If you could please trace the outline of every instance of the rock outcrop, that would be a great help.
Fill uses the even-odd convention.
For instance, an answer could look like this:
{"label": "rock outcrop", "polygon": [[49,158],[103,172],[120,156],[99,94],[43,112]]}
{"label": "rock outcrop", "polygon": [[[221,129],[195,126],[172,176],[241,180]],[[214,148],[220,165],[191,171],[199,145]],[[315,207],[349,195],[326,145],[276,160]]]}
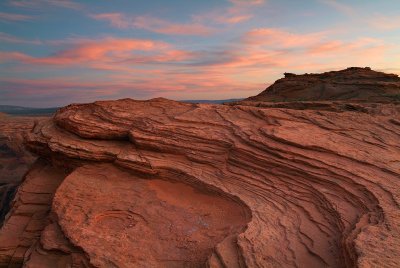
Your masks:
{"label": "rock outcrop", "polygon": [[101,101],[89,104],[70,105],[59,110],[54,118],[39,122],[26,135],[26,146],[40,157],[19,189],[9,216],[0,233],[0,265],[16,265],[23,262],[26,267],[287,267],[400,267],[400,105],[396,103],[344,103],[327,105],[328,109],[321,109],[314,105],[280,107],[249,101],[228,105],[190,104],[161,99],[142,101],[124,99],[116,101]]}
{"label": "rock outcrop", "polygon": [[35,160],[35,157],[24,148],[23,143],[23,132],[31,130],[34,125],[35,120],[40,120],[43,118],[21,117],[13,117],[0,113],[0,228],[5,216],[9,209],[9,204],[14,195],[16,189],[20,183],[24,175]]}
{"label": "rock outcrop", "polygon": [[256,96],[251,97],[245,100],[252,101],[281,102],[306,101],[323,101],[346,100],[370,102],[400,101],[400,78],[395,74],[388,74],[371,70],[369,67],[363,68],[351,67],[344,70],[327,72],[320,74],[310,74],[298,75],[290,73],[285,73],[285,77],[280,79]]}

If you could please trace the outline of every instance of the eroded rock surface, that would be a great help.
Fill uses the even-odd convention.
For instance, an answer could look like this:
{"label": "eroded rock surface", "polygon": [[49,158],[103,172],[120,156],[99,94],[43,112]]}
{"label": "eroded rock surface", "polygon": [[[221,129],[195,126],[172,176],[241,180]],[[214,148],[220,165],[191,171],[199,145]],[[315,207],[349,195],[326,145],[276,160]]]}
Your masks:
{"label": "eroded rock surface", "polygon": [[226,196],[221,192],[204,191],[202,187],[195,188],[174,179],[179,175],[172,173],[164,179],[144,179],[121,170],[110,164],[82,166],[68,176],[58,190],[52,208],[59,218],[59,223],[72,242],[82,248],[88,255],[92,264],[98,267],[202,267],[216,245],[228,236],[236,235],[243,231],[250,218],[247,208],[237,200]]}
{"label": "eroded rock surface", "polygon": [[[398,76],[379,73],[363,68],[351,68],[343,71],[301,76],[290,74],[261,99],[257,97],[228,105],[190,104],[161,99],[138,101],[127,99],[66,106],[58,111],[54,118],[39,122],[25,136],[28,148],[40,156],[40,160],[28,174],[15,199],[13,207],[0,234],[0,265],[36,267],[400,267],[400,104],[394,99],[399,93]],[[308,101],[298,101],[300,95]]]}
{"label": "eroded rock surface", "polygon": [[20,267],[24,261],[24,257],[28,249],[32,247],[39,239],[42,231],[48,222],[48,215],[50,211],[53,196],[58,186],[66,175],[63,171],[53,167],[43,161],[38,161],[33,166],[29,173],[25,177],[24,181],[18,190],[13,202],[11,210],[0,232],[0,267]]}
{"label": "eroded rock surface", "polygon": [[9,116],[0,113],[0,227],[9,209],[9,204],[13,197],[18,186],[21,182],[24,175],[35,160],[36,158],[23,147],[23,132],[31,130],[34,125],[35,121],[41,120],[44,118],[36,117],[37,118],[29,117],[19,117]]}
{"label": "eroded rock surface", "polygon": [[[393,267],[400,265],[400,215],[399,211],[400,187],[399,106],[392,104],[378,104],[372,112],[346,111],[339,112],[244,106],[236,105],[232,106],[187,104],[161,99],[143,101],[125,100],[105,101],[82,105],[70,105],[60,110],[52,120],[38,124],[27,137],[28,147],[42,156],[73,170],[57,191],[52,211],[57,215],[58,223],[72,244],[84,250],[93,266],[141,267],[145,264],[151,267],[203,265],[207,262],[210,267],[269,267],[273,266],[322,267],[384,266]],[[221,218],[210,207],[201,205],[214,198],[223,211],[233,211]],[[189,258],[184,254],[194,250],[199,254]],[[201,195],[209,193],[207,197],[198,197],[191,192],[198,191]],[[184,183],[183,189],[170,185],[175,183]],[[198,229],[196,235],[189,232],[193,226]],[[204,224],[208,218],[214,224]],[[171,230],[164,227],[172,223]],[[227,230],[226,223],[233,227]],[[133,243],[137,238],[141,243]]]}

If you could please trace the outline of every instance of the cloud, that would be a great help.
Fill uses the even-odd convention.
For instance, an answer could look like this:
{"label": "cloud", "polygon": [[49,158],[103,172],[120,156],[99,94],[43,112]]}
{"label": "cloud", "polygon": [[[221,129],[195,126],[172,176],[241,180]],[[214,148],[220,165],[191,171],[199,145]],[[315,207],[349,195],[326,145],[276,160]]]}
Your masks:
{"label": "cloud", "polygon": [[248,20],[254,17],[252,13],[256,7],[258,8],[266,2],[263,0],[228,0],[232,4],[228,7],[223,9],[217,9],[209,11],[205,13],[193,15],[194,21],[203,22],[213,22],[219,24],[235,24],[243,22]]}
{"label": "cloud", "polygon": [[[60,47],[56,53],[43,57],[36,57],[19,52],[0,52],[0,62],[12,62],[6,72],[25,77],[26,73],[50,74],[58,73],[63,76],[58,79],[25,80],[21,79],[0,79],[0,96],[4,97],[7,91],[8,100],[17,100],[17,95],[26,97],[27,102],[30,98],[39,100],[38,96],[44,96],[50,100],[53,94],[58,96],[58,101],[92,101],[96,99],[106,98],[110,99],[126,97],[145,98],[160,96],[178,99],[243,97],[253,95],[260,91],[268,82],[272,82],[278,78],[286,71],[299,73],[324,71],[328,69],[339,69],[351,66],[369,66],[383,69],[387,52],[394,48],[378,38],[358,37],[346,40],[334,38],[329,31],[323,32],[294,33],[284,29],[274,28],[256,28],[245,33],[240,38],[226,45],[199,50],[193,49],[181,50],[171,44],[154,40],[126,38],[105,37],[96,39],[74,38],[45,42]],[[73,77],[68,74],[82,72],[82,76]]]}
{"label": "cloud", "polygon": [[16,7],[27,8],[40,8],[44,7],[51,6],[70,9],[79,10],[83,8],[83,5],[79,3],[69,0],[9,0],[9,4]]}
{"label": "cloud", "polygon": [[122,29],[142,29],[157,33],[171,35],[187,35],[206,36],[215,33],[216,29],[206,25],[215,24],[235,24],[246,21],[253,17],[250,11],[266,2],[263,0],[229,0],[231,5],[228,8],[211,10],[206,13],[193,15],[192,17],[192,21],[187,23],[178,23],[151,16],[130,16],[126,14],[116,12],[112,13],[108,13],[90,14],[89,16],[97,20],[103,20],[108,22],[114,27]]}
{"label": "cloud", "polygon": [[121,13],[103,13],[99,14],[93,14],[89,16],[95,19],[108,21],[112,26],[123,29],[134,28],[138,29],[142,29],[161,34],[176,35],[194,35],[205,36],[210,34],[214,31],[212,29],[203,25],[199,23],[176,23],[161,19],[149,16],[140,16],[132,17],[125,15]]}
{"label": "cloud", "polygon": [[21,60],[27,63],[38,64],[63,65],[73,65],[94,62],[109,62],[124,59],[131,55],[135,51],[147,51],[158,50],[168,47],[166,43],[157,41],[137,39],[127,39],[106,38],[99,40],[85,40],[72,45],[72,47],[58,52],[49,56],[36,58],[25,54],[12,52],[7,55],[3,55],[3,59],[10,59]]}
{"label": "cloud", "polygon": [[31,57],[30,56],[23,53],[17,52],[6,52],[0,51],[0,63],[8,62],[13,61],[26,61],[31,59]]}
{"label": "cloud", "polygon": [[323,42],[317,44],[309,47],[307,50],[308,53],[313,54],[319,54],[340,53],[348,53],[352,51],[356,53],[359,49],[361,51],[370,48],[380,48],[386,47],[384,43],[380,40],[375,38],[359,38],[355,40],[348,42],[344,42],[339,40],[335,40]]}
{"label": "cloud", "polygon": [[93,14],[89,16],[97,20],[104,20],[109,22],[113,27],[125,29],[126,28],[130,28],[132,25],[132,21],[125,17],[123,14],[119,13],[104,13],[100,14]]}
{"label": "cloud", "polygon": [[264,4],[267,1],[263,0],[230,0],[228,1],[236,5],[241,5],[252,6],[256,6]]}
{"label": "cloud", "polygon": [[366,21],[367,25],[368,24],[374,28],[379,30],[388,31],[393,30],[400,29],[400,16],[392,16],[380,15],[375,14],[374,16],[369,17]]}
{"label": "cloud", "polygon": [[326,37],[327,33],[325,32],[319,32],[300,34],[290,32],[285,30],[274,28],[257,28],[247,32],[242,38],[242,41],[248,44],[252,45],[273,47],[278,48],[292,48],[308,46],[319,42]]}
{"label": "cloud", "polygon": [[173,23],[165,20],[147,16],[138,16],[132,21],[132,26],[136,28],[148,30],[153,32],[165,34],[186,35],[198,35],[203,36],[211,34],[214,31],[210,28],[198,23],[189,23],[185,24]]}
{"label": "cloud", "polygon": [[11,22],[26,21],[30,21],[34,19],[34,17],[32,16],[20,14],[10,13],[0,12],[0,21],[7,22]]}
{"label": "cloud", "polygon": [[10,43],[30,44],[35,45],[39,45],[43,43],[39,40],[30,40],[24,39],[11,35],[1,32],[0,33],[0,41]]}
{"label": "cloud", "polygon": [[325,4],[343,14],[351,16],[355,15],[355,9],[351,6],[347,4],[342,3],[336,0],[317,0],[321,3]]}

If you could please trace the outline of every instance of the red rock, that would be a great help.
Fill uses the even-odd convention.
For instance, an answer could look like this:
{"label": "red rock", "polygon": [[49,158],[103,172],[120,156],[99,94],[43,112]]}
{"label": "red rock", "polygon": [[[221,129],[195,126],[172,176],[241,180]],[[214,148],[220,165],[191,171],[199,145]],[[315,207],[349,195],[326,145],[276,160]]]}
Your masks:
{"label": "red rock", "polygon": [[34,125],[36,121],[43,119],[44,118],[21,117],[9,116],[0,113],[0,227],[9,209],[9,204],[15,193],[16,189],[22,180],[23,176],[28,170],[35,160],[36,158],[23,147],[23,132],[31,129]]}
{"label": "red rock", "polygon": [[306,101],[317,101],[352,100],[376,102],[377,101],[400,101],[400,79],[397,75],[374,71],[367,67],[363,68],[352,67],[344,70],[327,72],[320,74],[311,74],[297,75],[289,73],[285,73],[285,78],[280,79],[256,96],[250,97],[245,100],[252,101],[281,102]]}
{"label": "red rock", "polygon": [[[389,103],[370,97],[356,100],[271,103],[248,101],[227,105],[188,104],[162,99],[146,101],[122,100],[70,105],[58,111],[54,118],[40,122],[25,137],[28,148],[39,155],[44,163],[42,168],[63,174],[53,185],[47,173],[32,169],[29,174],[35,181],[26,180],[19,190],[19,200],[36,200],[31,196],[22,194],[40,191],[55,198],[44,197],[20,209],[16,201],[12,212],[24,211],[19,217],[29,217],[29,210],[51,203],[52,213],[39,212],[47,225],[26,253],[16,253],[16,249],[27,246],[32,237],[3,249],[3,257],[24,255],[25,267],[55,267],[60,264],[81,267],[378,267],[400,267],[400,148],[398,144],[400,134],[400,108],[397,102]],[[367,93],[375,80],[384,88],[390,83],[397,83],[397,77],[374,72],[368,69],[354,69],[323,74],[321,80],[328,84],[343,74],[347,84],[358,87],[360,81],[369,80]],[[15,226],[6,224],[0,234],[9,238],[14,237],[5,230]],[[35,221],[28,229],[35,232],[42,227]],[[14,227],[22,233],[26,232],[26,225]],[[297,75],[288,75],[288,79],[298,79]],[[321,79],[316,75],[307,75],[312,78]]]}
{"label": "red rock", "polygon": [[[383,254],[385,246],[381,237],[387,237],[394,249],[398,248],[400,239],[398,202],[399,198],[400,149],[397,145],[399,126],[391,121],[399,119],[398,107],[393,104],[378,104],[373,113],[344,111],[340,113],[325,111],[233,106],[184,104],[166,100],[136,101],[126,99],[118,101],[102,102],[86,105],[72,105],[61,110],[53,119],[38,125],[27,137],[28,145],[44,157],[71,159],[72,170],[79,163],[85,166],[72,172],[57,191],[53,209],[65,234],[74,245],[83,248],[94,266],[104,266],[109,261],[121,267],[128,263],[130,267],[147,265],[162,266],[154,256],[160,256],[150,250],[165,249],[150,232],[140,229],[147,243],[129,244],[134,234],[124,236],[128,223],[123,218],[131,203],[152,191],[147,188],[128,186],[139,184],[140,178],[184,182],[201,191],[212,189],[230,198],[240,200],[241,207],[247,207],[252,214],[246,230],[232,238],[229,233],[225,234],[229,242],[214,243],[207,261],[210,265],[231,266],[243,264],[250,267],[278,265],[308,267],[332,266],[336,267],[362,265],[373,261],[380,265],[400,262],[399,256]],[[141,210],[145,208],[151,211],[160,206],[151,202],[146,206],[142,203],[137,207],[144,219],[132,217],[138,222],[153,219]],[[95,226],[96,215],[103,210],[120,212],[114,214],[109,212],[107,221],[101,223],[104,229]],[[176,260],[177,245],[167,243],[174,249],[160,250],[169,256],[162,260]],[[87,162],[105,162],[125,168],[127,173],[122,173],[111,166],[93,166]],[[184,225],[178,225],[181,231],[185,229]],[[178,236],[171,231],[166,235]],[[193,265],[200,262],[188,260]]]}
{"label": "red rock", "polygon": [[[19,267],[22,265],[26,251],[36,243],[40,237],[42,231],[46,225],[48,220],[48,215],[52,201],[52,197],[47,199],[49,193],[54,195],[56,189],[66,174],[62,171],[48,165],[42,161],[38,161],[25,177],[24,181],[18,190],[14,200],[12,208],[7,217],[3,226],[0,230],[0,267]],[[46,195],[45,199],[41,198]],[[24,197],[27,195],[29,198]]]}

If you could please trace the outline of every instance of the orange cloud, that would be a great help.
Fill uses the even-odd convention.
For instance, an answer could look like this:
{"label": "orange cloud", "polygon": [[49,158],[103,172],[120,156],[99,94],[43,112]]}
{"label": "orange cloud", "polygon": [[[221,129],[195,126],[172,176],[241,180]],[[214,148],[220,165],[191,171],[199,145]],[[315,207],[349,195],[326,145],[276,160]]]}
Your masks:
{"label": "orange cloud", "polygon": [[[88,39],[75,39],[59,40],[51,44],[69,47],[49,56],[39,58],[16,52],[0,52],[0,62],[23,62],[10,66],[24,68],[13,72],[24,74],[28,71],[44,74],[50,69],[65,76],[64,70],[57,70],[54,66],[65,68],[78,68],[84,70],[86,76],[75,79],[69,77],[56,80],[26,81],[17,80],[0,82],[0,89],[11,90],[10,94],[17,92],[48,90],[49,99],[51,90],[57,89],[67,98],[75,96],[74,90],[98,92],[92,96],[89,92],[80,98],[90,101],[99,98],[116,98],[125,97],[146,98],[160,96],[172,98],[211,98],[242,97],[255,94],[265,87],[264,85],[281,77],[283,72],[287,71],[300,73],[324,71],[328,69],[338,69],[354,65],[378,68],[383,67],[384,58],[389,46],[379,39],[369,38],[356,38],[352,40],[333,39],[325,32],[294,34],[281,29],[262,28],[249,31],[238,41],[224,47],[205,50],[184,50],[178,49],[169,44],[153,40],[106,38],[94,40]],[[102,70],[102,75],[98,76],[98,69]]]}

